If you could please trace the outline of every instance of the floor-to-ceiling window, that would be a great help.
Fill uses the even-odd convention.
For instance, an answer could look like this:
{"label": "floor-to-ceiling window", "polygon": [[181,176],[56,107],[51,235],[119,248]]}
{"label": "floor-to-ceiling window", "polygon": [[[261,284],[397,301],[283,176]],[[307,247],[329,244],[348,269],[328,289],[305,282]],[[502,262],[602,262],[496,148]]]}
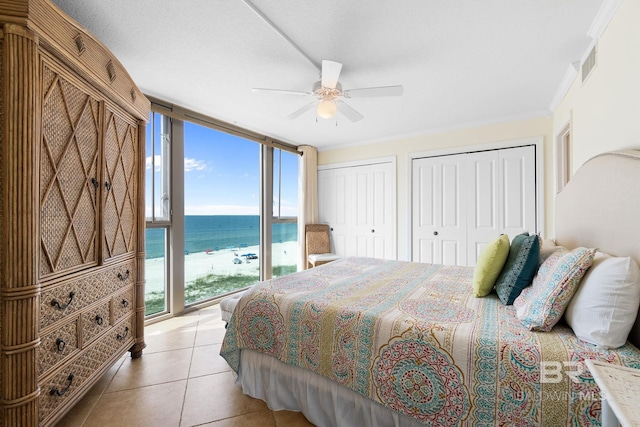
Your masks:
{"label": "floor-to-ceiling window", "polygon": [[[152,105],[153,111],[147,129],[147,144],[146,205],[147,209],[146,252],[146,315],[174,314],[189,306],[202,303],[228,293],[245,288],[261,280],[295,271],[297,258],[297,207],[298,155],[293,147],[280,148],[277,142],[241,129],[222,126],[215,120],[159,105]],[[264,208],[273,205],[273,211]]]}
{"label": "floor-to-ceiling window", "polygon": [[298,196],[298,154],[285,151],[275,148],[273,155],[273,209],[272,232],[272,275],[276,277],[295,272],[297,268],[297,255],[298,251],[297,242],[298,234],[297,230]]}
{"label": "floor-to-ceiling window", "polygon": [[145,295],[145,315],[151,315],[166,312],[167,306],[169,267],[168,261],[170,220],[170,171],[171,123],[168,117],[154,112],[150,116],[146,132],[146,167],[145,212],[146,220],[145,243],[146,258],[145,263],[145,276],[146,280]]}
{"label": "floor-to-ceiling window", "polygon": [[186,121],[184,128],[184,224],[185,251],[184,260],[185,284],[185,304],[192,304],[249,286],[260,280],[260,199],[260,144],[243,138]]}

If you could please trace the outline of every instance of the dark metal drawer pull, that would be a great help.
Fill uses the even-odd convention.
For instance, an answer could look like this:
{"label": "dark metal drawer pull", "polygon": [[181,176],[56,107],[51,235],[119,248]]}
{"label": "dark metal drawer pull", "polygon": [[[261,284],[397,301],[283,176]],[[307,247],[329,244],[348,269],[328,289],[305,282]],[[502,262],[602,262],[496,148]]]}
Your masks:
{"label": "dark metal drawer pull", "polygon": [[55,299],[51,300],[51,306],[57,307],[57,309],[61,310],[65,310],[71,303],[72,302],[75,295],[75,292],[71,291],[69,294],[69,299],[67,303],[62,305]]}
{"label": "dark metal drawer pull", "polygon": [[53,395],[62,396],[68,391],[72,384],[74,378],[74,374],[70,373],[67,379],[68,381],[68,385],[62,390],[58,390],[58,388],[56,387],[51,389],[50,391],[50,395]]}
{"label": "dark metal drawer pull", "polygon": [[91,182],[95,190],[96,189],[99,187],[99,184],[96,178],[91,178]]}
{"label": "dark metal drawer pull", "polygon": [[107,191],[110,191],[112,187],[111,183],[107,182],[104,183],[106,184],[104,184]]}
{"label": "dark metal drawer pull", "polygon": [[127,269],[124,275],[122,273],[118,273],[117,277],[122,281],[126,281],[129,277],[130,275],[130,271]]}
{"label": "dark metal drawer pull", "polygon": [[125,327],[125,330],[124,335],[117,334],[117,340],[122,341],[124,341],[128,335],[129,331],[129,328],[127,327]]}
{"label": "dark metal drawer pull", "polygon": [[100,326],[101,325],[103,324],[103,319],[100,315],[96,315],[95,318],[95,323]]}
{"label": "dark metal drawer pull", "polygon": [[129,304],[127,300],[125,299],[124,298],[121,302],[121,303],[124,308],[128,307]]}
{"label": "dark metal drawer pull", "polygon": [[56,341],[56,345],[58,353],[59,352],[63,352],[66,346],[66,342],[61,338],[57,338]]}

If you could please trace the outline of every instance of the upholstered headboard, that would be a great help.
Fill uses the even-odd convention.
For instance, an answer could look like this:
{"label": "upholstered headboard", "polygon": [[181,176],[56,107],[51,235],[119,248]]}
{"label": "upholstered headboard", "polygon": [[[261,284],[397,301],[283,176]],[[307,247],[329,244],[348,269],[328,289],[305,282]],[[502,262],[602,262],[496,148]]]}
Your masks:
{"label": "upholstered headboard", "polygon": [[[555,238],[556,244],[570,248],[581,246],[595,248],[616,256],[630,256],[640,264],[640,151],[628,150],[605,153],[595,156],[579,168],[562,192],[556,196],[555,215]],[[637,318],[628,340],[640,348],[640,319]]]}

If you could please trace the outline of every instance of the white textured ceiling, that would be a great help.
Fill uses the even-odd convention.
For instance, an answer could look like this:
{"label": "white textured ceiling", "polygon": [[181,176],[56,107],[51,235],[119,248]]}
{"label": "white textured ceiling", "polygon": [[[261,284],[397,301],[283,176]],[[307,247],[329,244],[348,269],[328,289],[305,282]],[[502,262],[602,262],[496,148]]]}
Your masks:
{"label": "white textured ceiling", "polygon": [[605,0],[409,0],[398,1],[345,0],[255,0],[251,2],[318,65],[324,58],[344,63],[340,81],[344,89],[403,84],[405,93],[399,98],[364,98],[347,101],[366,118],[353,124],[340,114],[333,120],[317,119],[313,109],[293,121],[285,117],[308,101],[302,97],[251,92],[254,87],[310,91],[319,74],[315,67],[241,0],[53,0],[57,5],[102,41],[120,60],[144,93],[295,145],[308,144],[324,148],[378,141],[466,126],[539,116],[550,113],[549,107],[570,64],[581,59],[592,40],[586,34]]}

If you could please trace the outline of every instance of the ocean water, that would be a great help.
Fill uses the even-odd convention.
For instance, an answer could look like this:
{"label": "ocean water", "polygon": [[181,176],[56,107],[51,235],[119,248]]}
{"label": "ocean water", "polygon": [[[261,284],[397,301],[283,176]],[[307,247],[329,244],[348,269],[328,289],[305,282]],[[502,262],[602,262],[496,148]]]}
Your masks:
{"label": "ocean water", "polygon": [[[201,252],[207,250],[213,250],[246,246],[259,245],[259,216],[211,215],[213,216],[185,216],[185,250],[191,252]],[[164,256],[164,229],[146,229],[146,258],[157,258]],[[297,223],[280,223],[273,224],[272,237],[273,242],[297,241]]]}

